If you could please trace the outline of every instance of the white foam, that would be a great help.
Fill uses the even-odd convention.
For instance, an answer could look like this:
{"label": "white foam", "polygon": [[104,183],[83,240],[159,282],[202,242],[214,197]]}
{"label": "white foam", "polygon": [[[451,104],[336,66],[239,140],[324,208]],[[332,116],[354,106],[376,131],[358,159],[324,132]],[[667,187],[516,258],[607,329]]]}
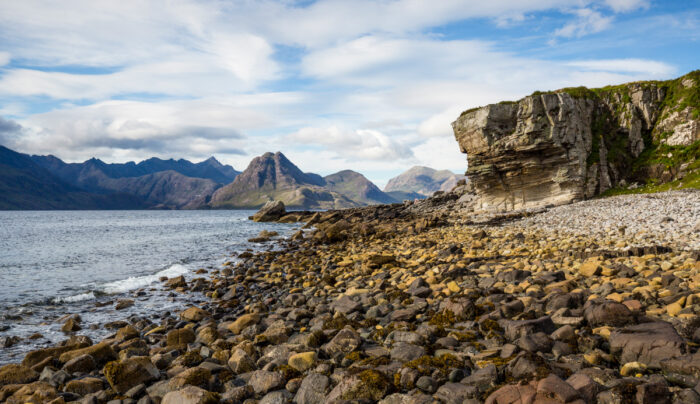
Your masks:
{"label": "white foam", "polygon": [[174,264],[174,265],[155,274],[137,277],[130,277],[126,279],[116,281],[105,284],[99,289],[107,294],[117,294],[144,287],[156,282],[162,277],[172,277],[182,275],[188,272],[188,270],[185,266],[178,264]]}
{"label": "white foam", "polygon": [[53,299],[52,302],[55,303],[69,303],[82,301],[87,300],[95,299],[95,296],[93,292],[86,292],[88,293],[84,293],[72,296],[64,297],[58,297]]}

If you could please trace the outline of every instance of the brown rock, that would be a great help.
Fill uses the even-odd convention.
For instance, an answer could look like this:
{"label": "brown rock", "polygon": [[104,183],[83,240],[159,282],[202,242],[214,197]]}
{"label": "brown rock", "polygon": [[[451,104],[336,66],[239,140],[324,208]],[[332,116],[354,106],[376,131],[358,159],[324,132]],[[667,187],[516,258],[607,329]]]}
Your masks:
{"label": "brown rock", "polygon": [[114,361],[107,363],[103,370],[105,377],[114,391],[121,394],[140,384],[156,380],[160,377],[160,373],[156,367],[151,362],[149,357],[143,356],[137,356],[119,361]]}
{"label": "brown rock", "polygon": [[210,313],[204,310],[197,307],[191,307],[180,313],[181,319],[188,321],[195,322],[200,321],[205,318],[210,316]]}
{"label": "brown rock", "polygon": [[236,334],[240,334],[242,330],[246,328],[251,325],[256,324],[260,321],[260,316],[254,312],[249,314],[244,314],[241,316],[228,326],[228,328],[232,333]]}
{"label": "brown rock", "polygon": [[195,336],[194,332],[189,328],[185,327],[168,332],[166,339],[167,339],[167,346],[174,347],[179,347],[184,346],[195,341]]}
{"label": "brown rock", "polygon": [[4,386],[10,384],[25,384],[33,382],[39,378],[39,374],[28,367],[23,365],[13,364],[10,364],[0,367],[0,386]]}

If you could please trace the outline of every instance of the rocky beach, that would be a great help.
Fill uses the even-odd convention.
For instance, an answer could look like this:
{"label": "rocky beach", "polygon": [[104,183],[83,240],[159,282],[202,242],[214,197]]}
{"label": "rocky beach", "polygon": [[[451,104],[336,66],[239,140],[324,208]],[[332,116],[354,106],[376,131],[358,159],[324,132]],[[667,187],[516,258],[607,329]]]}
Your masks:
{"label": "rocky beach", "polygon": [[125,318],[117,331],[100,342],[69,331],[74,318],[65,323],[70,336],[58,345],[29,352],[21,363],[0,367],[0,398],[5,402],[160,403],[270,403],[371,402],[394,403],[549,403],[700,402],[700,332],[699,255],[700,192],[693,190],[597,199],[560,207],[495,214],[472,212],[472,197],[463,185],[423,201],[326,212],[287,212],[278,204],[254,219],[304,223],[303,228],[287,239],[274,238],[274,234],[261,234],[259,241],[272,238],[276,251],[244,252],[195,286],[178,277],[164,281],[177,294],[202,293],[203,303],[163,318]]}

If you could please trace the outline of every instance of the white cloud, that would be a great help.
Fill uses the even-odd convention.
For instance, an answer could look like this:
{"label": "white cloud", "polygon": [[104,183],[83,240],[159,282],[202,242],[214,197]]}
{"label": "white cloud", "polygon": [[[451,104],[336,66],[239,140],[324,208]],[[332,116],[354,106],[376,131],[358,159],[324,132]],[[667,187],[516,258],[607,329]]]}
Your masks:
{"label": "white cloud", "polygon": [[614,18],[610,16],[604,16],[598,11],[586,8],[582,8],[573,11],[572,13],[577,16],[575,20],[566,24],[561,28],[555,31],[555,36],[568,37],[566,38],[577,37],[581,37],[585,35],[601,32],[611,26],[611,24]]}
{"label": "white cloud", "polygon": [[310,127],[303,128],[287,137],[289,141],[313,145],[320,145],[339,154],[346,159],[351,158],[363,160],[393,160],[409,158],[413,155],[407,146],[396,141],[380,131],[368,129],[345,130],[336,126],[324,127],[326,128]]}
{"label": "white cloud", "polygon": [[643,74],[649,77],[664,77],[675,73],[676,69],[672,66],[666,63],[657,61],[641,59],[611,59],[607,60],[590,60],[574,61],[567,64],[570,66],[588,70],[599,71],[632,73]]}
{"label": "white cloud", "polygon": [[415,158],[415,165],[428,166],[439,170],[446,169],[462,175],[467,170],[467,162],[466,155],[459,152],[459,147],[454,137],[442,137],[440,138],[432,138],[412,148]]}
{"label": "white cloud", "polygon": [[609,7],[616,12],[627,12],[635,10],[642,8],[642,9],[650,7],[649,0],[604,0],[605,4]]}
{"label": "white cloud", "polygon": [[2,66],[6,65],[10,62],[11,58],[11,57],[10,53],[6,52],[0,52],[0,66]]}

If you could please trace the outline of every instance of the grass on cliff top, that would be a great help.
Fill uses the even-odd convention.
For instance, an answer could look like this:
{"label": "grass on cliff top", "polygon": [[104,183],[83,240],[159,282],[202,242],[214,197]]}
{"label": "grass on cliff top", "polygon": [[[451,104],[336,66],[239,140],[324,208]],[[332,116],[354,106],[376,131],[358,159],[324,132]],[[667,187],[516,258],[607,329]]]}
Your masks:
{"label": "grass on cliff top", "polygon": [[681,179],[670,182],[659,184],[652,182],[634,189],[622,188],[613,188],[606,191],[599,196],[604,197],[631,194],[640,194],[664,192],[672,190],[689,189],[700,189],[700,169],[697,169]]}

